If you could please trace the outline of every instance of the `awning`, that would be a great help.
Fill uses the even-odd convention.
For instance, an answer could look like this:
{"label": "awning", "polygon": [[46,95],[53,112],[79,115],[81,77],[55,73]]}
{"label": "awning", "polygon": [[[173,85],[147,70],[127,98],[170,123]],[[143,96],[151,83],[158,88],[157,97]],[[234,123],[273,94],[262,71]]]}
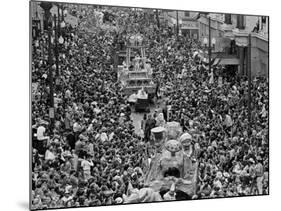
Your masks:
{"label": "awning", "polygon": [[221,65],[239,65],[240,63],[239,59],[235,58],[222,58],[220,62]]}

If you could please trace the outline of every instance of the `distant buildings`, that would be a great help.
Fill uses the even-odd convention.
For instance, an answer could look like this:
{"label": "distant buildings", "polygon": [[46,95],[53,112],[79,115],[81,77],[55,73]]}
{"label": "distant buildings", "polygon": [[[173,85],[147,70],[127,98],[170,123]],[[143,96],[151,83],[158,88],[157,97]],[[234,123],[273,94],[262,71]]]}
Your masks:
{"label": "distant buildings", "polygon": [[[236,54],[239,60],[239,64],[237,66],[238,73],[241,75],[247,75],[247,68],[249,64],[249,60],[247,59],[248,51],[251,50],[251,73],[252,77],[263,76],[268,77],[269,45],[269,38],[268,34],[269,22],[269,18],[265,16],[236,15],[228,14],[224,14],[224,23],[220,26],[224,33],[225,38],[222,38],[227,42],[228,40],[230,45],[226,44],[223,49],[226,53],[232,53]],[[250,39],[251,43],[251,47],[249,50],[249,40]]]}
{"label": "distant buildings", "polygon": [[221,59],[220,64],[224,65],[228,71],[231,71],[242,76],[247,74],[247,70],[249,63],[247,57],[249,49],[249,34],[251,34],[251,73],[252,77],[261,76],[269,77],[268,76],[268,17],[261,16],[257,16],[230,14],[208,14],[200,15],[198,19],[200,31],[200,39],[203,44],[203,39],[209,36],[209,30],[208,18],[211,17],[211,37],[216,39],[215,49],[213,51],[213,57]]}
{"label": "distant buildings", "polygon": [[177,19],[177,11],[168,11],[164,16],[170,27],[173,27],[176,33],[177,22],[179,29],[179,34],[185,36],[195,39],[197,39],[203,44],[205,40],[209,38],[209,18],[210,16],[211,38],[215,43],[214,47],[212,50],[212,58],[220,59],[220,64],[225,66],[226,70],[242,76],[247,74],[248,62],[247,56],[248,54],[248,44],[249,34],[251,34],[251,77],[262,76],[268,77],[268,45],[269,47],[268,36],[269,18],[265,16],[253,16],[249,15],[227,14],[205,13],[182,11],[178,11],[178,22]]}
{"label": "distant buildings", "polygon": [[[31,25],[31,34],[34,39],[36,39],[39,35],[41,33],[46,29],[47,24],[44,12],[40,5],[41,2],[33,1],[30,2],[31,5],[30,10],[32,27]],[[78,24],[78,18],[66,12],[68,11],[63,9],[63,4],[56,3],[52,3],[52,7],[50,11],[52,15],[52,20],[54,20],[54,15],[56,15],[58,20],[59,16],[60,18],[60,24],[63,22],[69,24],[73,27],[77,26]]]}
{"label": "distant buildings", "polygon": [[31,6],[30,8],[31,18],[32,27],[31,28],[32,31],[31,32],[32,37],[34,38],[38,37],[41,32],[43,29],[43,25],[44,13],[43,9],[39,6],[40,4],[40,2],[38,2],[34,1],[30,2]]}
{"label": "distant buildings", "polygon": [[[194,39],[199,39],[199,24],[196,18],[198,14],[198,12],[180,11],[178,11],[178,15],[179,33],[180,35],[187,36]],[[177,12],[175,11],[168,11],[166,17],[168,17],[168,20],[169,26],[174,28],[176,32],[177,22]]]}

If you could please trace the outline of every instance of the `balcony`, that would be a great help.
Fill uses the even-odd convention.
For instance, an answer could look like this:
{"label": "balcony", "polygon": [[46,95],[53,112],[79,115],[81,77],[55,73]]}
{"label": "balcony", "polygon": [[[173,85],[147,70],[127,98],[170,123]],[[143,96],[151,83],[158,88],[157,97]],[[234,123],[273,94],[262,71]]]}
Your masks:
{"label": "balcony", "polygon": [[224,37],[226,37],[232,39],[234,38],[233,32],[234,26],[231,24],[225,24],[225,23],[221,25],[220,28],[223,32],[224,30]]}

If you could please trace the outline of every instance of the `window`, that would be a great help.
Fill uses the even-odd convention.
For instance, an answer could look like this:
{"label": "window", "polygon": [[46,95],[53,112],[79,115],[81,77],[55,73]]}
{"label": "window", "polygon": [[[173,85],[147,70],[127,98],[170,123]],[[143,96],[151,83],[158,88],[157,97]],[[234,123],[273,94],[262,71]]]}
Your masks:
{"label": "window", "polygon": [[229,54],[232,55],[236,55],[237,53],[237,49],[235,40],[231,40],[230,45]]}
{"label": "window", "polygon": [[265,29],[266,31],[266,29],[267,25],[266,27],[267,17],[266,16],[262,16],[261,19],[261,29]]}
{"label": "window", "polygon": [[231,18],[231,14],[225,14],[224,18],[225,17],[224,23],[225,22],[227,24],[232,24]]}
{"label": "window", "polygon": [[186,17],[190,17],[190,12],[186,11],[185,10],[184,14]]}
{"label": "window", "polygon": [[235,26],[239,29],[245,29],[244,18],[244,16],[242,15],[237,15],[237,26]]}

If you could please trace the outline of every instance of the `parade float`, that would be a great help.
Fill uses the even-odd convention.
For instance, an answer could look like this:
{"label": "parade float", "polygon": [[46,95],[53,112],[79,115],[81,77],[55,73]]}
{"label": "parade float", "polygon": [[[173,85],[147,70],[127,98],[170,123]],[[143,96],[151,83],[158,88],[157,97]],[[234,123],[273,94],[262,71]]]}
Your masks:
{"label": "parade float", "polygon": [[183,133],[180,124],[177,122],[168,122],[165,127],[161,127],[153,128],[151,131],[153,135],[154,144],[157,148],[157,152],[155,156],[151,161],[148,171],[146,172],[145,183],[146,186],[150,187],[156,191],[168,192],[173,184],[175,187],[176,199],[187,199],[192,196],[196,194],[197,173],[197,169],[198,163],[194,155],[193,148],[193,143],[192,136],[187,133]]}
{"label": "parade float", "polygon": [[[180,124],[177,122],[167,122],[165,126],[157,127],[152,129],[152,144],[156,150],[154,157],[148,159],[148,164],[146,168],[144,168],[144,188],[138,191],[141,193],[144,192],[152,197],[150,197],[147,194],[144,198],[151,201],[159,201],[160,197],[163,200],[177,200],[192,199],[192,197],[196,195],[197,176],[198,162],[194,153],[193,138],[189,133],[183,133]],[[131,203],[131,200],[139,200],[139,202],[144,202],[138,193],[137,195],[131,194],[133,195],[126,196],[126,203]]]}
{"label": "parade float", "polygon": [[[128,97],[129,102],[134,103],[140,107],[147,107],[145,101],[149,101],[153,98],[155,93],[156,87],[152,79],[152,70],[150,62],[146,57],[145,50],[145,44],[143,36],[140,34],[135,34],[128,36],[127,40],[126,51],[126,57],[122,64],[123,65],[118,65],[118,80],[121,82],[124,92]],[[143,96],[147,96],[146,100]]]}

